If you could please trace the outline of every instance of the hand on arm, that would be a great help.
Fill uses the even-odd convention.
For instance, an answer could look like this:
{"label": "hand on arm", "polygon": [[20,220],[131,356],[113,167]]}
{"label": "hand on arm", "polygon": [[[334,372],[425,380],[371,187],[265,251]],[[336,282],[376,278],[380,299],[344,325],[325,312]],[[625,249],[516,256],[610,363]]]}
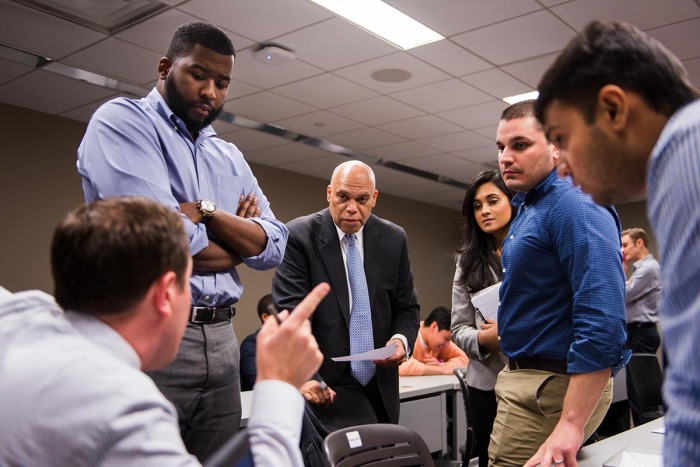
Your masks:
{"label": "hand on arm", "polygon": [[391,356],[385,359],[381,360],[374,360],[374,363],[378,366],[386,368],[392,368],[398,366],[406,360],[406,351],[403,344],[402,340],[398,338],[395,338],[388,341],[386,345],[388,346],[395,342],[396,344],[396,349],[395,353]]}
{"label": "hand on arm", "polygon": [[572,375],[569,384],[564,400],[561,418],[552,433],[542,445],[534,456],[526,463],[524,467],[533,467],[538,465],[549,466],[555,461],[562,460],[567,467],[577,466],[576,455],[583,442],[584,428],[599,401],[611,374],[610,368],[591,373],[579,374]]}
{"label": "hand on arm", "polygon": [[477,340],[480,346],[488,348],[492,350],[500,350],[500,342],[498,338],[498,332],[497,323],[491,320],[487,320],[481,325],[481,329],[477,335]]}

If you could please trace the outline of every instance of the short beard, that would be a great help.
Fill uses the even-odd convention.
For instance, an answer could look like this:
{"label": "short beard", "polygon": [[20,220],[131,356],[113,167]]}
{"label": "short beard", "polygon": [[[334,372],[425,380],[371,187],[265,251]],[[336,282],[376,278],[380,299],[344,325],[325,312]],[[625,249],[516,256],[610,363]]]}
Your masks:
{"label": "short beard", "polygon": [[165,98],[166,102],[174,114],[182,120],[190,133],[195,134],[199,133],[204,127],[209,125],[216,120],[220,113],[223,109],[223,105],[216,109],[212,109],[209,115],[201,122],[189,119],[187,112],[190,106],[189,104],[177,88],[172,73],[168,73],[165,81],[166,87],[166,94]]}

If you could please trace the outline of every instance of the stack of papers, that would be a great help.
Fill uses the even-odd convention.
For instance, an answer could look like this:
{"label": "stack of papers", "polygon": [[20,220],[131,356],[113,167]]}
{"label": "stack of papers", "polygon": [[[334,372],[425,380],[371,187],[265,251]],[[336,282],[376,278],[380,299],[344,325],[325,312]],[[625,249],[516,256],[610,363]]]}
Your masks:
{"label": "stack of papers", "polygon": [[499,294],[501,283],[501,281],[491,286],[478,292],[471,297],[473,306],[480,311],[483,317],[492,321],[497,321],[498,309],[500,305],[499,298]]}

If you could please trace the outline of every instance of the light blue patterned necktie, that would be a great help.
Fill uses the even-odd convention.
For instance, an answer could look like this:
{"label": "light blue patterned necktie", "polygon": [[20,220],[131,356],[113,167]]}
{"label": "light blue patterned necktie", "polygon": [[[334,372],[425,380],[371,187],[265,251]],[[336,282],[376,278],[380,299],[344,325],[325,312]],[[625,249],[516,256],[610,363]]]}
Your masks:
{"label": "light blue patterned necktie", "polygon": [[[355,243],[356,239],[354,235],[346,235],[348,239],[347,258],[347,268],[352,298],[352,303],[350,319],[350,355],[371,351],[374,347],[371,314],[367,283],[362,260]],[[359,362],[351,362],[351,371],[354,378],[364,386],[371,380],[375,373],[375,364],[371,361],[361,361]]]}

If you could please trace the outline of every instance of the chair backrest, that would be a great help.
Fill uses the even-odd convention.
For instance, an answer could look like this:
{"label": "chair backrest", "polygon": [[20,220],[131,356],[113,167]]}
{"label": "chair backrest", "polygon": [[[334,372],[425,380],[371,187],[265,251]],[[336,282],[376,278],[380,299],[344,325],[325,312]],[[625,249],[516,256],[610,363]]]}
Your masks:
{"label": "chair backrest", "polygon": [[415,432],[407,427],[391,424],[370,424],[351,427],[335,431],[327,436],[324,442],[324,449],[331,467],[380,466],[398,467],[403,466],[419,466],[434,467],[434,462],[424,440]]}
{"label": "chair backrest", "polygon": [[632,390],[628,397],[635,400],[639,407],[654,405],[663,405],[662,390],[663,375],[656,355],[652,354],[634,353],[631,358],[627,366],[627,377]]}
{"label": "chair backrest", "polygon": [[465,441],[464,450],[462,454],[465,461],[472,458],[476,455],[476,442],[475,433],[473,427],[473,420],[470,408],[471,408],[467,384],[467,377],[468,367],[463,368],[455,368],[453,371],[459,382],[465,408],[465,414],[467,427],[466,428],[467,437]]}

